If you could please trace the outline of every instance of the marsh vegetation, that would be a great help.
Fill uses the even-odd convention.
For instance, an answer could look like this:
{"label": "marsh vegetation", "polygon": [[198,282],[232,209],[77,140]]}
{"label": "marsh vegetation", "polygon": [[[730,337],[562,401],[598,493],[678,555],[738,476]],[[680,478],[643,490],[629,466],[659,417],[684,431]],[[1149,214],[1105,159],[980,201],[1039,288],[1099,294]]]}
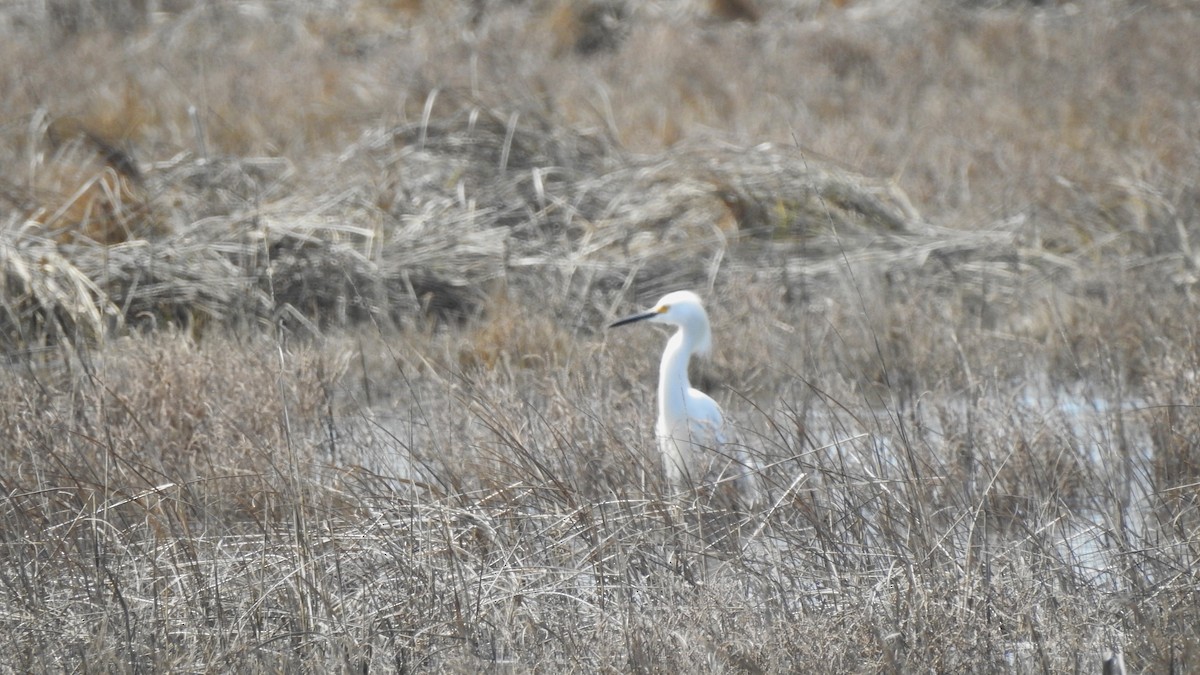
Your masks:
{"label": "marsh vegetation", "polygon": [[[1200,17],[1187,2],[1114,0],[1080,3],[938,0],[549,2],[49,0],[0,7],[0,338],[6,361],[0,376],[0,669],[16,671],[1085,672],[1192,672],[1200,667],[1200,350],[1196,335],[1200,218]],[[653,440],[655,370],[664,335],[649,329],[609,335],[606,323],[680,287],[701,293],[713,321],[714,357],[695,366],[691,380],[719,401],[757,467],[762,503],[736,510],[665,487]]]}

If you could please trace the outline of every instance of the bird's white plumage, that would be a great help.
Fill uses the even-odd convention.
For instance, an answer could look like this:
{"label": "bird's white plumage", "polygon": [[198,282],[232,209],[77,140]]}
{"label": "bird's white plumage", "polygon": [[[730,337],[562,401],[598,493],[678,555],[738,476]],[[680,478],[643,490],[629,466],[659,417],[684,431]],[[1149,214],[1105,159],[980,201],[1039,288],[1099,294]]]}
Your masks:
{"label": "bird's white plumage", "polygon": [[660,365],[657,395],[658,413],[655,432],[668,483],[677,490],[689,485],[727,478],[732,474],[741,475],[746,467],[740,454],[736,459],[722,446],[725,442],[725,422],[719,405],[710,397],[691,386],[688,376],[688,367],[692,354],[707,354],[711,349],[711,331],[708,317],[699,297],[690,291],[676,291],[663,296],[652,309],[614,322],[613,327],[644,320],[679,327],[667,342]]}

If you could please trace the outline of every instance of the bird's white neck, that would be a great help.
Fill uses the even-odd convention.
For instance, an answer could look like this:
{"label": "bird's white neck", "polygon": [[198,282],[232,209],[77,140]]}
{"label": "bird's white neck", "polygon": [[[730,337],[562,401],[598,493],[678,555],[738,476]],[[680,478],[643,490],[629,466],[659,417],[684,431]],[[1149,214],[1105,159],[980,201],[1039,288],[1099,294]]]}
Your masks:
{"label": "bird's white neck", "polygon": [[695,341],[691,334],[681,329],[675,332],[666,345],[660,365],[658,397],[661,419],[676,420],[686,417],[686,396],[689,389],[688,368],[690,357],[696,346]]}

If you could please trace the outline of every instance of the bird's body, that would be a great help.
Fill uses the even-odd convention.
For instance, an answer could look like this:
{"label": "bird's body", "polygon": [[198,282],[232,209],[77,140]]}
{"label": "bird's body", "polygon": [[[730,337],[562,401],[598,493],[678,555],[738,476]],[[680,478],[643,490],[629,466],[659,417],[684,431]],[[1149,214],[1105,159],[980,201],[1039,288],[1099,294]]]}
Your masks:
{"label": "bird's body", "polygon": [[701,342],[708,340],[708,336],[682,327],[669,339],[660,364],[657,395],[658,415],[655,428],[656,438],[663,460],[665,474],[670,485],[678,487],[704,477],[708,472],[706,458],[710,458],[723,439],[724,418],[719,406],[713,399],[690,385],[688,371],[691,354],[704,351]]}
{"label": "bird's body", "polygon": [[610,328],[644,320],[674,325],[679,329],[669,339],[661,359],[657,394],[658,414],[655,430],[667,480],[670,486],[677,490],[696,483],[727,480],[732,475],[741,476],[746,466],[739,456],[733,456],[722,445],[725,441],[725,425],[720,407],[711,397],[690,386],[688,367],[692,354],[707,354],[711,349],[711,331],[707,315],[698,296],[690,291],[677,291],[666,295],[650,310],[615,321]]}

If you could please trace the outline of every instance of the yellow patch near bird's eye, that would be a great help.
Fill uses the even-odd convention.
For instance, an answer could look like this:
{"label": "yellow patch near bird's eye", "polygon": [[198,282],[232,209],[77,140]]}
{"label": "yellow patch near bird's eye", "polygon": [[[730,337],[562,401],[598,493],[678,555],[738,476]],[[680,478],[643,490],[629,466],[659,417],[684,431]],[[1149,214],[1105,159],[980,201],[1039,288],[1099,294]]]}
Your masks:
{"label": "yellow patch near bird's eye", "polygon": [[669,309],[670,305],[660,305],[655,311],[656,313],[661,314],[666,313]]}

